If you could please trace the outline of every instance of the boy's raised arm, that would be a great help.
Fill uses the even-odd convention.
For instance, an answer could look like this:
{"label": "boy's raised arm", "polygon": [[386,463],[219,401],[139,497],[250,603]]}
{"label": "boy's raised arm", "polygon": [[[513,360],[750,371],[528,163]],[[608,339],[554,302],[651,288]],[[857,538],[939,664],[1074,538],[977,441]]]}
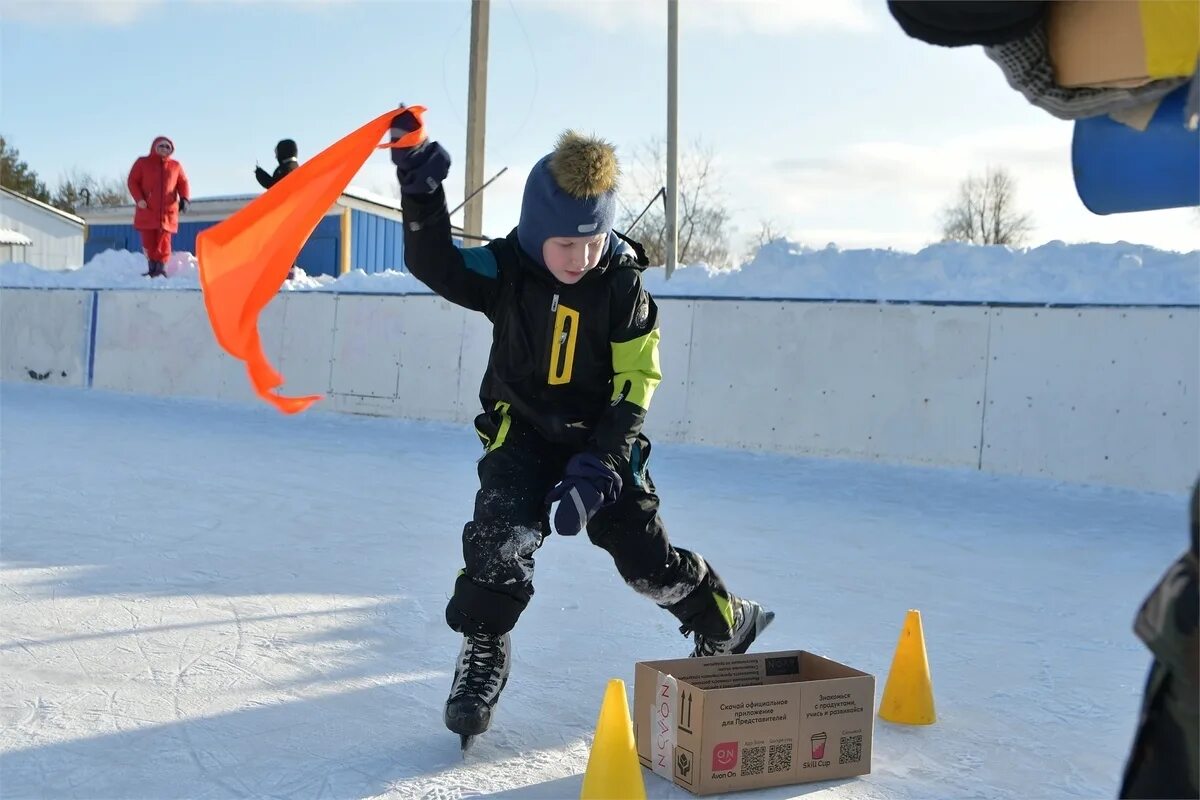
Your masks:
{"label": "boy's raised arm", "polygon": [[417,140],[413,146],[393,147],[390,151],[401,190],[405,263],[410,272],[443,298],[466,308],[486,313],[496,293],[498,265],[493,245],[460,249],[453,244],[449,215],[442,183],[448,174],[451,162],[449,154],[439,143],[425,138],[420,113],[411,108],[400,113],[392,121],[391,139],[395,143]]}
{"label": "boy's raised arm", "polygon": [[468,309],[487,313],[491,301],[496,295],[498,264],[492,245],[459,249],[452,241],[450,222],[443,191],[440,184],[433,192],[425,195],[402,194],[405,264],[410,272],[440,296]]}

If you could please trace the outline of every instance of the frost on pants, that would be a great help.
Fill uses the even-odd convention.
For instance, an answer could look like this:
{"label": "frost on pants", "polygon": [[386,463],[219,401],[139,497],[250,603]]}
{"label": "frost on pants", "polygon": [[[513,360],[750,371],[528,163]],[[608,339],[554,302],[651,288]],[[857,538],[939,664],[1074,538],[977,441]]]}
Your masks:
{"label": "frost on pants", "polygon": [[[521,575],[520,580],[512,575],[503,582],[509,584],[520,581],[527,582],[532,581],[534,565],[533,555],[542,543],[541,531],[525,527],[518,527],[511,530],[511,534],[507,539],[500,542],[495,561],[497,568],[506,572],[511,571],[504,568],[515,563],[519,568]],[[481,577],[486,581],[489,577],[485,572]]]}
{"label": "frost on pants", "polygon": [[628,585],[641,595],[650,599],[661,607],[666,608],[674,605],[685,599],[703,583],[709,570],[704,560],[699,561],[700,570],[694,574],[690,574],[686,571],[680,570],[680,579],[668,585],[662,585],[648,579],[634,579],[627,581]]}
{"label": "frost on pants", "polygon": [[539,529],[510,521],[517,500],[495,489],[480,492],[479,505],[487,510],[489,519],[468,523],[464,539],[464,548],[467,552],[468,570],[474,580],[487,585],[509,585],[532,582],[534,566],[533,555],[542,544],[543,536]]}

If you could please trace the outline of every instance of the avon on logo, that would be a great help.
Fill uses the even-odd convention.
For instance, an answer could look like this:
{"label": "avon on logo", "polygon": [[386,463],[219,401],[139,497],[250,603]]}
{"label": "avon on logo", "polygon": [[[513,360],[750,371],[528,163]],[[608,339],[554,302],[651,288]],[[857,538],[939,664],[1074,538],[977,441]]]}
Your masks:
{"label": "avon on logo", "polygon": [[736,769],[738,758],[738,742],[733,741],[715,744],[712,753],[712,772],[723,772],[732,771]]}

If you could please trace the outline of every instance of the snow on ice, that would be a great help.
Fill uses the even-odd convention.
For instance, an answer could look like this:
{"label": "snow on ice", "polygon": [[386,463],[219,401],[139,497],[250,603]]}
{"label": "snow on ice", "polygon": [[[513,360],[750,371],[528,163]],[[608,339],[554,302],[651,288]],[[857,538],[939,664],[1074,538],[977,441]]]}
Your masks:
{"label": "snow on ice", "polygon": [[[0,768],[4,797],[171,798],[279,797],[346,798],[577,797],[605,684],[613,676],[632,684],[635,661],[686,655],[690,648],[673,619],[623,584],[605,553],[581,537],[551,536],[537,555],[537,594],[514,634],[514,668],[494,723],[465,760],[440,719],[460,639],[445,627],[443,609],[461,560],[460,535],[476,490],[477,439],[468,427],[315,412],[287,418],[265,407],[130,396],[7,383],[0,387],[0,524],[4,557],[0,601]],[[753,797],[906,798],[1113,797],[1131,740],[1150,655],[1130,631],[1136,606],[1186,541],[1185,498],[956,471],[785,457],[663,443],[652,465],[672,539],[707,555],[731,586],[778,611],[758,648],[806,648],[876,674],[880,692],[907,608],[922,610],[939,716],[936,725],[911,729],[877,721],[873,773],[861,779],[757,791]],[[690,797],[647,771],[651,798]]]}

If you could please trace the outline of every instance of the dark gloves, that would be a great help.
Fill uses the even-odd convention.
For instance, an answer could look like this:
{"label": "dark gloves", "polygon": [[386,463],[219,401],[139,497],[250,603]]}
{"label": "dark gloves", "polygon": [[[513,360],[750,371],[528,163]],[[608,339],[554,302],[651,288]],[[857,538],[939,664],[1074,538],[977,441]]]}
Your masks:
{"label": "dark gloves", "polygon": [[390,122],[390,138],[392,145],[404,149],[410,149],[418,146],[426,141],[426,136],[423,130],[423,114],[426,109],[422,106],[405,107],[402,103],[399,112]]}
{"label": "dark gloves", "polygon": [[393,118],[391,125],[391,142],[401,144],[390,149],[392,159],[397,168],[397,176],[403,194],[428,194],[435,191],[448,174],[451,162],[449,154],[441,145],[425,138],[420,113],[425,110],[419,106],[405,110]]}
{"label": "dark gloves", "polygon": [[271,173],[269,173],[260,166],[256,166],[255,171],[255,176],[258,183],[265,188],[270,188],[273,182]]}
{"label": "dark gloves", "polygon": [[190,207],[190,202],[187,198],[179,197],[178,204],[179,209],[180,213],[187,212]]}
{"label": "dark gloves", "polygon": [[556,531],[562,535],[576,535],[598,511],[616,501],[622,490],[622,481],[620,475],[592,453],[585,452],[574,455],[567,464],[563,479],[547,496],[547,503],[559,502],[554,521]]}

